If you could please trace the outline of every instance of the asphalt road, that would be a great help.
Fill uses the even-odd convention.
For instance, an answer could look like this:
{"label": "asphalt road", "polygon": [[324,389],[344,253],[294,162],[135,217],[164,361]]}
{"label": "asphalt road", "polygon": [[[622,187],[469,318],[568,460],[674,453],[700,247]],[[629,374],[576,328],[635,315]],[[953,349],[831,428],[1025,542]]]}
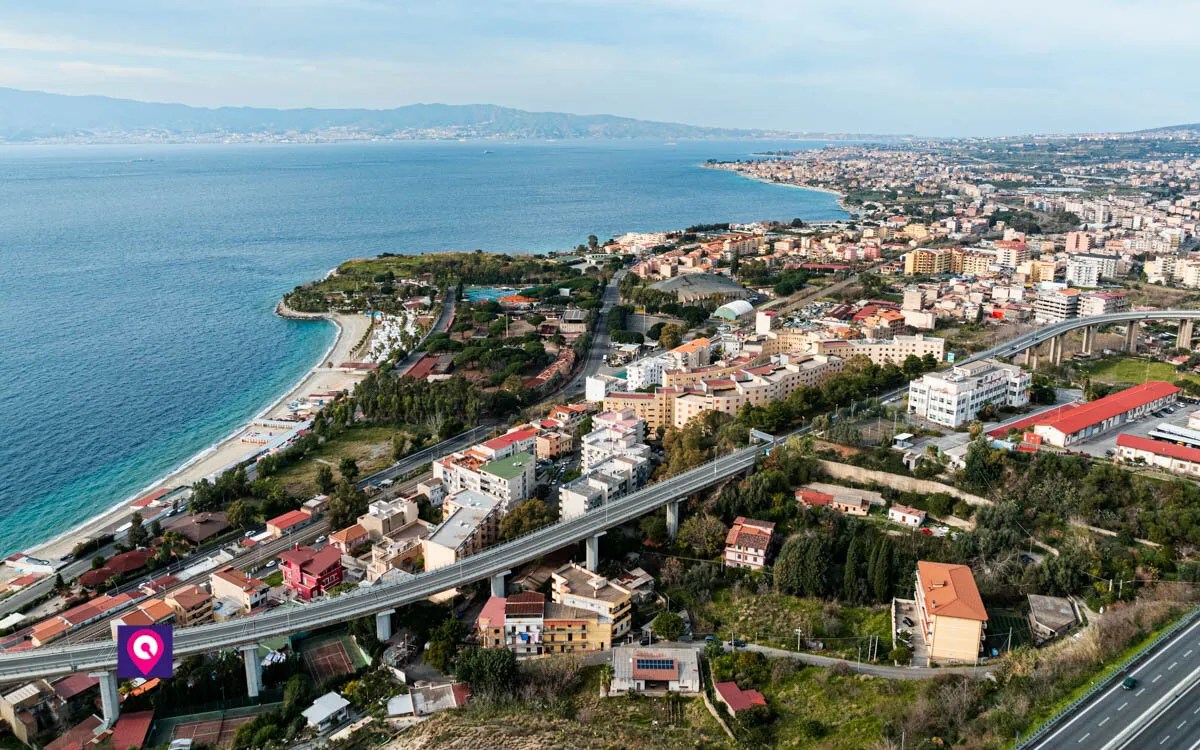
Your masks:
{"label": "asphalt road", "polygon": [[587,359],[577,373],[563,388],[561,392],[565,398],[569,399],[584,393],[586,377],[595,375],[604,365],[604,360],[610,344],[607,322],[609,312],[619,299],[618,284],[628,271],[622,269],[615,273],[604,291],[597,317],[594,334]]}
{"label": "asphalt road", "polygon": [[1200,618],[1163,644],[1127,673],[1139,682],[1133,690],[1123,690],[1120,679],[1059,724],[1052,732],[1028,747],[1038,750],[1110,748],[1170,747],[1191,748],[1200,744],[1200,692],[1193,689],[1200,676]]}

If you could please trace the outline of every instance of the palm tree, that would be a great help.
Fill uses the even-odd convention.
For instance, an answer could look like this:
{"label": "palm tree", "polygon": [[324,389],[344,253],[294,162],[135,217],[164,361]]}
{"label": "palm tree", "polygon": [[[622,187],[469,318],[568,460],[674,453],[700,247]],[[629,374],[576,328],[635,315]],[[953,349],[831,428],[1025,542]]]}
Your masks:
{"label": "palm tree", "polygon": [[602,689],[605,697],[607,697],[609,693],[614,675],[614,671],[611,663],[604,663],[600,669],[600,676]]}

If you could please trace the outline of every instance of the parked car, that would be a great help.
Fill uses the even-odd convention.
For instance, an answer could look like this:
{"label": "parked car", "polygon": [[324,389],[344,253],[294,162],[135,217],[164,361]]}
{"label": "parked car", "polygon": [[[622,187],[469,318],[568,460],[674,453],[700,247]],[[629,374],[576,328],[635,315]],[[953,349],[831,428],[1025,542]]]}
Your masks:
{"label": "parked car", "polygon": [[327,540],[327,536],[325,535],[321,535],[316,538],[315,543],[318,544],[322,544],[326,542]]}
{"label": "parked car", "polygon": [[274,559],[265,564],[267,569],[268,568],[273,568],[277,566],[278,562],[278,560]]}
{"label": "parked car", "polygon": [[747,646],[746,642],[740,639],[734,639],[730,642],[733,647],[737,648],[741,648]]}
{"label": "parked car", "polygon": [[914,621],[910,617],[906,616],[902,618],[902,622],[906,627],[911,628],[914,626]]}

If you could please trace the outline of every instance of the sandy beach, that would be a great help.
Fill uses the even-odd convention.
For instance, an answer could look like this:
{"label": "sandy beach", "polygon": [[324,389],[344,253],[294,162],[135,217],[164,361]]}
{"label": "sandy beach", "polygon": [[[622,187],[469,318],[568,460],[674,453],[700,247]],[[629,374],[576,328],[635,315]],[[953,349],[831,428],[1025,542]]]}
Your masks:
{"label": "sandy beach", "polygon": [[[262,419],[277,420],[291,414],[286,404],[309,395],[352,389],[365,377],[365,373],[339,368],[341,364],[354,360],[354,355],[370,326],[370,319],[363,315],[339,314],[303,314],[288,310],[280,303],[275,312],[281,316],[299,319],[329,320],[338,327],[337,337],[329,349],[299,383],[264,409],[249,422],[217,444],[191,458],[172,473],[96,516],[42,544],[25,550],[30,556],[46,559],[56,559],[68,554],[78,542],[112,530],[127,522],[133,511],[129,504],[143,496],[161,489],[187,486],[238,461],[248,458],[260,449],[262,439],[279,435],[282,429],[273,421],[270,425],[254,424]],[[12,569],[5,567],[5,574]]]}

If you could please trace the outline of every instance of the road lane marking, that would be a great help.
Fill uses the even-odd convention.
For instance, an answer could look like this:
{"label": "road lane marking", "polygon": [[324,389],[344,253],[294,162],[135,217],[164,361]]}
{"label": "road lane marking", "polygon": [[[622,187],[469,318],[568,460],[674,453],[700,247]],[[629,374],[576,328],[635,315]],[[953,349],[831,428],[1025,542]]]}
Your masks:
{"label": "road lane marking", "polygon": [[1177,727],[1177,729],[1182,729],[1182,728],[1187,722],[1187,720],[1183,720]]}
{"label": "road lane marking", "polygon": [[1200,707],[1198,707],[1194,712],[1193,710],[1193,715],[1200,713]]}
{"label": "road lane marking", "polygon": [[1184,655],[1185,658],[1189,657],[1193,652],[1192,648],[1191,650],[1190,648]]}
{"label": "road lane marking", "polygon": [[1147,688],[1143,687],[1135,693],[1135,697],[1137,697],[1144,693]]}
{"label": "road lane marking", "polygon": [[1178,662],[1173,662],[1168,668],[1168,670],[1172,670],[1173,668],[1177,666]]}
{"label": "road lane marking", "polygon": [[1162,678],[1162,674],[1160,673],[1153,678],[1152,683],[1152,684],[1156,683]]}
{"label": "road lane marking", "polygon": [[1170,739],[1170,735],[1166,735],[1160,742],[1160,746],[1164,744]]}
{"label": "road lane marking", "polygon": [[1112,718],[1110,717],[1105,717],[1099,724],[1098,726],[1102,727]]}
{"label": "road lane marking", "polygon": [[1090,732],[1081,737],[1078,741],[1077,744],[1081,744],[1082,743],[1090,737]]}
{"label": "road lane marking", "polygon": [[1118,707],[1117,711],[1120,711],[1124,709],[1128,705],[1128,701],[1124,702],[1120,707]]}

